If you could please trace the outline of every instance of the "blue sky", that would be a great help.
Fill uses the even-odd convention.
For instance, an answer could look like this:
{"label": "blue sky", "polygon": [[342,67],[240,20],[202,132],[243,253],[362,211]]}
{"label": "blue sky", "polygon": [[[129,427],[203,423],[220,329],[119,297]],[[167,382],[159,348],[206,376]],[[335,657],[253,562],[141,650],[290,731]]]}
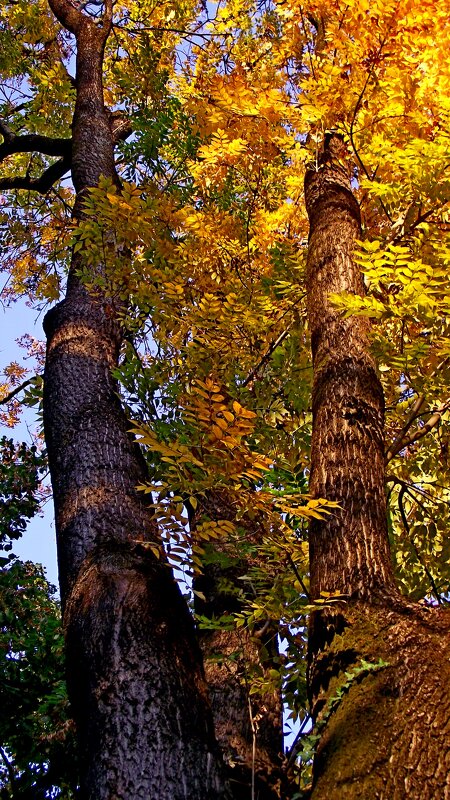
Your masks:
{"label": "blue sky", "polygon": [[[52,500],[50,498],[44,506],[43,515],[34,518],[30,523],[23,537],[14,544],[14,551],[22,560],[31,560],[43,564],[46,570],[47,576],[51,583],[58,585],[56,550]],[[24,350],[17,345],[16,340],[26,332],[39,339],[43,339],[42,322],[43,315],[26,306],[25,302],[20,300],[8,308],[0,308],[0,364],[2,369],[13,360],[23,363]],[[12,429],[0,425],[0,435],[5,435],[18,441],[32,442],[32,435],[39,430],[39,424],[34,410],[26,408],[19,425]],[[24,366],[31,367],[30,362],[24,362]]]}

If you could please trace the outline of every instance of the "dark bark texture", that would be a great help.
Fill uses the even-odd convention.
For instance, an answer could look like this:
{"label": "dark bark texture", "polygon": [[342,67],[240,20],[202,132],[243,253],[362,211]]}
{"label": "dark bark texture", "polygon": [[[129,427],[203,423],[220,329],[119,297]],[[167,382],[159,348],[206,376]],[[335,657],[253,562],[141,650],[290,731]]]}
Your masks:
{"label": "dark bark texture", "polygon": [[[253,672],[263,677],[268,670],[278,666],[273,660],[278,654],[277,625],[262,622],[260,629],[205,630],[200,633],[200,641],[211,702],[216,735],[227,765],[227,775],[235,800],[248,800],[253,780],[255,796],[260,800],[276,800],[282,788],[284,778],[282,770],[283,748],[281,692],[267,693],[263,696],[248,694]],[[244,610],[246,600],[253,597],[250,578],[245,579],[252,565],[252,557],[248,555],[248,545],[262,540],[263,531],[256,518],[252,520],[245,516],[238,522],[247,547],[237,550],[236,546],[219,540],[207,545],[204,571],[194,579],[194,587],[203,597],[195,596],[195,612],[212,620]],[[190,514],[192,533],[199,521],[224,519],[235,522],[236,512],[230,494],[224,489],[206,493],[194,514]]]}
{"label": "dark bark texture", "polygon": [[347,151],[340,137],[328,134],[318,169],[307,172],[305,183],[306,206],[311,221],[307,277],[308,304],[314,366],[311,494],[339,502],[340,509],[325,520],[312,522],[310,549],[311,588],[314,599],[323,591],[342,596],[341,602],[312,614],[309,643],[309,688],[314,720],[321,735],[314,764],[312,800],[447,800],[450,796],[450,705],[449,616],[440,610],[423,608],[402,598],[395,587],[388,544],[384,482],[383,394],[368,344],[368,320],[356,317],[344,320],[329,301],[330,292],[363,293],[362,279],[352,257],[356,239],[361,236],[359,208],[350,188]]}
{"label": "dark bark texture", "polygon": [[[313,655],[310,667],[310,688],[314,716],[322,734],[315,759],[312,800],[444,800],[450,799],[450,623],[448,615],[437,609],[423,609],[392,599],[379,604],[351,603],[338,610],[318,613],[310,628],[310,644]],[[335,699],[340,689],[344,692],[342,698]]]}
{"label": "dark bark texture", "polygon": [[307,278],[308,315],[311,333],[314,372],[313,391],[313,426],[310,487],[311,495],[339,502],[340,508],[324,520],[314,520],[310,529],[311,595],[316,599],[322,591],[351,596],[363,596],[392,582],[387,531],[384,473],[384,402],[382,388],[368,346],[369,320],[361,317],[343,318],[330,300],[329,295],[345,291],[361,295],[364,290],[362,276],[352,257],[356,239],[361,236],[359,207],[350,188],[347,155],[339,136],[329,136],[324,154],[317,170],[306,172],[305,197],[310,226]]}
{"label": "dark bark texture", "polygon": [[[47,355],[45,374],[44,419],[55,504],[61,595],[63,604],[69,693],[77,726],[81,761],[81,797],[85,800],[208,800],[228,797],[222,778],[222,763],[215,740],[209,702],[193,621],[167,563],[156,558],[144,543],[159,540],[154,520],[135,488],[145,477],[144,461],[130,434],[112,374],[119,354],[121,334],[112,298],[89,295],[78,277],[79,260],[74,256],[65,299],[46,315]],[[83,217],[83,196],[103,175],[118,184],[113,151],[114,140],[112,119],[103,102],[102,77],[103,48],[108,35],[111,7],[100,26],[65,0],[51,0],[51,6],[60,21],[77,36],[77,97],[73,123],[72,174],[77,194],[74,218]]]}

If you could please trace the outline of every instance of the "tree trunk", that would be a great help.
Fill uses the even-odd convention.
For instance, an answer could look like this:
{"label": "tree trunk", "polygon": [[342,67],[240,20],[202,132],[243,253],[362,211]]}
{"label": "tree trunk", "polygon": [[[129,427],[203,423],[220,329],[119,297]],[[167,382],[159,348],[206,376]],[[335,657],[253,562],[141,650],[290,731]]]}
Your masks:
{"label": "tree trunk", "polygon": [[[253,670],[263,679],[269,670],[280,666],[272,660],[279,654],[276,625],[263,622],[260,630],[250,630],[246,627],[228,630],[203,630],[200,635],[200,644],[204,658],[205,672],[210,695],[216,736],[228,767],[227,774],[235,800],[247,800],[252,797],[251,786],[258,800],[277,800],[283,781],[282,767],[283,755],[282,710],[281,691],[267,692],[262,695],[249,693]],[[206,546],[206,557],[202,573],[194,579],[194,588],[201,596],[195,594],[195,608],[197,613],[211,620],[241,612],[245,606],[245,596],[252,597],[249,581],[244,579],[251,567],[251,559],[232,544],[218,540]],[[190,512],[190,527],[195,536],[195,525],[204,520],[228,520],[234,523],[236,516],[231,496],[224,490],[213,490],[203,497],[195,513]],[[258,520],[251,520],[244,516],[239,522],[239,526],[245,533],[246,544],[255,543],[263,536]]]}
{"label": "tree trunk", "polygon": [[[155,523],[135,487],[146,477],[143,458],[128,431],[129,424],[122,409],[111,370],[116,366],[122,337],[111,298],[90,296],[77,275],[81,260],[74,255],[65,299],[46,315],[47,357],[45,372],[44,421],[54,495],[61,592],[63,606],[69,692],[78,732],[81,769],[81,797],[90,800],[196,800],[228,797],[221,777],[222,766],[214,736],[210,707],[192,618],[164,559],[158,560],[144,544],[159,539]],[[60,22],[77,37],[77,95],[73,125],[72,177],[77,194],[74,218],[82,218],[82,196],[104,176],[119,184],[115,169],[110,115],[103,102],[102,79],[103,50],[109,32],[112,8],[108,3],[102,26],[90,19],[65,0],[49,1]]]}
{"label": "tree trunk", "polygon": [[311,494],[339,502],[340,509],[330,517],[312,522],[310,533],[311,590],[314,599],[328,592],[341,598],[339,602],[313,614],[310,626],[309,688],[317,731],[321,734],[314,765],[312,795],[313,800],[404,800],[437,800],[450,797],[449,691],[450,667],[448,648],[450,637],[448,618],[441,611],[419,607],[402,598],[395,587],[388,544],[384,479],[384,396],[368,346],[369,321],[358,316],[344,320],[330,302],[329,293],[346,291],[362,294],[364,284],[352,257],[356,239],[361,236],[359,209],[350,187],[347,153],[341,138],[334,134],[328,135],[318,169],[306,172],[305,195],[310,224],[310,234],[307,276],[308,308],[314,366]]}
{"label": "tree trunk", "polygon": [[329,294],[346,291],[357,294],[364,293],[362,277],[352,257],[356,239],[361,236],[359,207],[350,189],[345,147],[337,136],[329,136],[319,170],[307,172],[305,184],[306,205],[310,221],[309,250],[307,268],[307,302],[312,345],[314,375],[313,388],[313,425],[310,486],[311,495],[339,502],[341,508],[325,521],[315,520],[310,527],[311,594],[316,599],[322,591],[366,598],[379,588],[385,589],[393,585],[387,530],[384,473],[384,398],[376,367],[368,348],[369,319],[359,317],[343,318],[329,300]]}

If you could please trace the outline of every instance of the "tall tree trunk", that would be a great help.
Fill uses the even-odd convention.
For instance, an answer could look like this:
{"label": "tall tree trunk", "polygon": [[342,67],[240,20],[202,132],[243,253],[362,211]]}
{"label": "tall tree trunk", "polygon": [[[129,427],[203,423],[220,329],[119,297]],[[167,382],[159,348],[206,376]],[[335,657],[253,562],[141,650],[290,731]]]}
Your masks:
{"label": "tall tree trunk", "polygon": [[[273,660],[278,654],[278,642],[275,622],[263,621],[259,630],[244,628],[201,631],[200,644],[203,653],[206,677],[210,694],[216,736],[228,766],[227,775],[235,800],[246,800],[252,796],[252,789],[257,800],[277,800],[283,780],[282,768],[283,754],[282,709],[281,691],[270,691],[261,695],[249,693],[253,670],[262,678],[267,677],[268,670],[280,666]],[[202,572],[194,580],[194,588],[198,593],[194,598],[196,612],[212,620],[242,612],[245,606],[245,598],[252,599],[250,579],[244,580],[252,566],[252,559],[225,541],[217,540],[205,548],[206,557]],[[204,495],[195,512],[190,509],[190,527],[195,537],[195,525],[208,519],[213,521],[228,520],[235,523],[236,515],[232,498],[227,491],[216,489]],[[237,523],[245,535],[246,544],[256,544],[262,539],[263,531],[257,519],[251,520],[245,516]]]}
{"label": "tall tree trunk", "polygon": [[[47,355],[45,374],[44,421],[54,495],[60,580],[66,642],[68,686],[78,733],[81,764],[81,796],[87,800],[199,800],[226,797],[201,660],[191,617],[166,561],[156,559],[144,543],[159,540],[154,520],[134,487],[145,478],[144,462],[128,431],[129,425],[120,404],[112,371],[116,365],[122,337],[111,298],[90,296],[79,278],[80,259],[74,255],[65,299],[46,315]],[[77,96],[73,124],[72,177],[77,194],[74,218],[83,218],[82,198],[102,175],[119,184],[115,169],[110,114],[104,106],[102,84],[103,51],[111,23],[112,3],[107,6],[102,25],[89,19],[67,0],[50,0],[50,5],[60,22],[77,37]]]}
{"label": "tall tree trunk", "polygon": [[356,238],[361,236],[359,208],[350,188],[347,151],[339,135],[327,135],[318,169],[307,172],[305,183],[306,206],[311,223],[307,275],[308,307],[314,365],[311,494],[339,502],[340,509],[325,520],[312,522],[310,533],[311,588],[314,599],[326,591],[341,597],[341,602],[311,615],[309,685],[315,721],[321,736],[315,760],[312,796],[315,800],[376,800],[437,800],[450,797],[450,711],[449,620],[441,611],[416,606],[400,596],[395,587],[388,544],[384,481],[383,394],[368,344],[368,321],[357,316],[344,320],[330,302],[329,293],[346,291],[363,294],[362,279],[352,257]]}

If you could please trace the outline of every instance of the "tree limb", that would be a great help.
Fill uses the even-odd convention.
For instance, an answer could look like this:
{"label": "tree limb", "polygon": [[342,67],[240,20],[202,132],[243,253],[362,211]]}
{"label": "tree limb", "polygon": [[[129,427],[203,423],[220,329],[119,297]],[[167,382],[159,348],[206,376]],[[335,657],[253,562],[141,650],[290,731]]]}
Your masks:
{"label": "tree limb", "polygon": [[77,35],[80,30],[85,18],[79,9],[74,4],[71,0],[49,0],[49,6],[59,22],[70,32]]}
{"label": "tree limb", "polygon": [[14,134],[4,122],[0,120],[0,132],[4,139],[3,143],[0,146],[0,162],[4,160],[7,156],[17,153],[32,152],[38,152],[44,155],[65,157],[71,152],[71,138],[54,138],[36,134],[30,134],[18,135]]}
{"label": "tree limb", "polygon": [[[386,454],[385,464],[402,450],[422,438],[434,428],[439,422],[443,414],[450,409],[450,399],[439,408],[433,412],[427,421],[419,428],[409,434],[398,437]],[[421,395],[413,406],[417,406],[418,401],[422,397]],[[415,417],[411,418],[411,423],[418,415],[416,411]],[[409,425],[405,424],[404,428],[408,429]],[[423,403],[426,398],[423,398]]]}
{"label": "tree limb", "polygon": [[[60,155],[64,156],[51,165],[37,178],[32,178],[27,175],[0,178],[0,190],[9,190],[18,189],[33,190],[45,195],[59,179],[71,169],[71,139],[57,139],[31,134],[23,136],[15,136],[4,123],[0,121],[0,132],[4,137],[5,141],[0,146],[0,162],[8,155],[18,152],[31,152],[35,151],[50,155]],[[114,144],[126,140],[133,130],[131,121],[120,113],[111,115],[111,125]]]}
{"label": "tree limb", "polygon": [[130,136],[133,131],[133,126],[131,120],[120,112],[113,112],[111,118],[111,125],[114,144],[116,144],[120,141],[124,141]]}
{"label": "tree limb", "polygon": [[428,567],[422,558],[420,553],[411,535],[410,528],[403,502],[403,498],[405,491],[407,491],[405,486],[403,486],[400,491],[398,498],[399,509],[403,525],[408,537],[409,542],[413,549],[419,562],[421,565],[430,583],[433,592],[439,605],[442,605],[442,600],[434,578]]}
{"label": "tree limb", "polygon": [[386,454],[385,463],[386,465],[403,447],[399,447],[414,420],[418,417],[425,403],[425,395],[423,394],[417,397],[411,408],[410,412],[406,421],[398,435],[396,437],[394,441],[390,446]]}
{"label": "tree limb", "polygon": [[0,755],[5,765],[7,770],[13,797],[14,799],[16,796],[15,786],[16,776],[15,771],[13,766],[7,757],[5,750],[0,746]]}
{"label": "tree limb", "polygon": [[242,384],[243,387],[246,387],[255,377],[259,369],[264,366],[274,351],[284,340],[290,331],[292,324],[292,322],[278,337],[270,346],[266,352],[257,364],[246,377]]}
{"label": "tree limb", "polygon": [[5,405],[13,400],[15,396],[28,387],[33,382],[33,378],[31,378],[26,380],[10,392],[4,397],[0,401],[0,405]]}
{"label": "tree limb", "polygon": [[33,190],[45,195],[49,192],[53,185],[69,171],[71,167],[71,156],[70,154],[50,165],[38,178],[32,178],[28,175],[11,177],[0,178],[0,190],[7,190],[18,189]]}

